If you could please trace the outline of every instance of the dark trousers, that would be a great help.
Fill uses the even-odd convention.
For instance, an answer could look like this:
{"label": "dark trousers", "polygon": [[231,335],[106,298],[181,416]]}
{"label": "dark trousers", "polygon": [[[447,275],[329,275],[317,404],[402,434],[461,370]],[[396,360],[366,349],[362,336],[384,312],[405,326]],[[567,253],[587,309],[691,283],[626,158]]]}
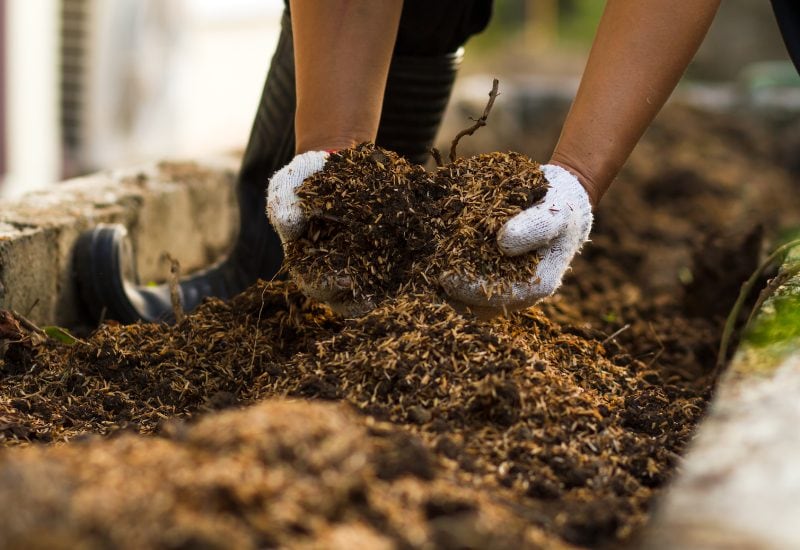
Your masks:
{"label": "dark trousers", "polygon": [[772,0],[773,8],[786,45],[790,56],[796,67],[800,70],[800,1],[796,0]]}

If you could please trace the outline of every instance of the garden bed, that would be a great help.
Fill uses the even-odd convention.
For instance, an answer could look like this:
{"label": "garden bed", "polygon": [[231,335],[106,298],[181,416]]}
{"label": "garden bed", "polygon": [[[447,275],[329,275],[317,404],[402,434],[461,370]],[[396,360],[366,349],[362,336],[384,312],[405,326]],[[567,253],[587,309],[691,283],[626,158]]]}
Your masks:
{"label": "garden bed", "polygon": [[672,108],[649,133],[598,212],[594,235],[557,296],[541,306],[503,319],[480,321],[465,317],[428,294],[409,293],[390,299],[362,318],[343,320],[283,282],[260,283],[227,304],[212,299],[175,326],[107,324],[86,339],[69,344],[43,338],[7,316],[0,325],[4,339],[0,376],[0,442],[9,448],[0,454],[0,546],[66,541],[65,545],[152,547],[486,547],[597,546],[628,541],[646,521],[654,499],[674,472],[710,397],[721,324],[743,281],[758,263],[762,237],[797,221],[800,199],[787,171],[778,167],[765,128],[729,117]]}

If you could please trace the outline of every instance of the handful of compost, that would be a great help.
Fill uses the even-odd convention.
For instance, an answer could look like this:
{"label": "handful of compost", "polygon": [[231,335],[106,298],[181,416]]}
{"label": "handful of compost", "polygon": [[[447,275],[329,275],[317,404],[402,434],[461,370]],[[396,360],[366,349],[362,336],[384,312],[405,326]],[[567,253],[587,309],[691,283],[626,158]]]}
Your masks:
{"label": "handful of compost", "polygon": [[567,171],[555,166],[541,166],[520,153],[492,153],[457,160],[430,173],[389,151],[366,142],[354,148],[315,158],[323,160],[309,172],[298,158],[271,179],[267,213],[284,241],[286,264],[294,280],[308,296],[329,303],[334,310],[345,315],[361,315],[385,299],[407,291],[443,290],[449,298],[477,310],[496,312],[524,308],[555,291],[570,260],[587,237],[592,218],[589,202],[579,183]]}
{"label": "handful of compost", "polygon": [[[285,264],[292,278],[307,296],[327,303],[338,313],[349,316],[358,316],[370,310],[387,296],[396,294],[402,286],[412,279],[433,249],[430,233],[424,226],[438,215],[435,210],[438,204],[437,188],[424,168],[410,163],[393,152],[381,149],[370,143],[364,143],[353,148],[326,155],[324,165],[311,172],[291,172],[298,180],[288,185],[284,182],[290,175],[277,172],[270,183],[267,211],[276,230],[281,225],[300,229],[287,234],[279,229],[284,244]],[[279,206],[283,204],[293,204],[292,215],[283,214]]]}
{"label": "handful of compost", "polygon": [[[475,232],[480,232],[480,226],[489,229],[479,237],[484,247],[471,249],[473,254],[480,253],[486,258],[482,263],[477,257],[471,263],[455,264],[461,268],[443,271],[440,281],[443,289],[452,299],[485,313],[523,309],[553,294],[558,288],[574,256],[588,239],[593,219],[589,197],[577,178],[559,165],[536,165],[535,170],[519,170],[519,178],[527,177],[517,189],[517,194],[526,190],[535,197],[511,216],[487,216],[479,219],[476,212],[468,222]],[[457,249],[457,243],[452,240],[444,251]],[[485,245],[488,241],[497,246],[495,250]],[[486,266],[488,262],[489,268],[478,271],[478,266]],[[469,229],[461,229],[461,233],[467,233]],[[462,254],[462,257],[469,258],[470,254]],[[505,196],[514,197],[512,191]]]}

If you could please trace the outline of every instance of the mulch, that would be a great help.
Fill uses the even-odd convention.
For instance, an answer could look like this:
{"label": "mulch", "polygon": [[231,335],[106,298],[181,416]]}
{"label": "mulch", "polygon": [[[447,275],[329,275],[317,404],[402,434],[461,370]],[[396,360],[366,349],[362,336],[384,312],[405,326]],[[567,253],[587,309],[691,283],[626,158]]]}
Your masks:
{"label": "mulch", "polygon": [[[290,282],[261,282],[227,303],[211,299],[175,326],[105,324],[87,338],[69,344],[45,338],[11,315],[0,318],[0,443],[9,448],[0,453],[0,546],[25,546],[61,541],[67,546],[128,547],[393,547],[484,548],[618,545],[631,539],[646,521],[654,500],[674,472],[712,393],[712,372],[722,319],[739,287],[730,281],[757,263],[759,247],[751,244],[759,222],[770,236],[780,224],[796,223],[800,206],[790,173],[779,168],[760,134],[730,118],[677,109],[655,126],[602,206],[591,244],[579,258],[559,295],[541,306],[495,320],[477,320],[456,311],[429,288],[415,287],[384,298],[376,309],[359,318],[344,319],[306,298]],[[722,271],[705,264],[709,256],[728,259]]]}

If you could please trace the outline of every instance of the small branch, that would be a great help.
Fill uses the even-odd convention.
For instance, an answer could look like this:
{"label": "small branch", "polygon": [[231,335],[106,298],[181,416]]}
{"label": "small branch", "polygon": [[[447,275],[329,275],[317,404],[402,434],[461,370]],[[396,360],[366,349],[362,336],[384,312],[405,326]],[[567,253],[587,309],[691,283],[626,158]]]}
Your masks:
{"label": "small branch", "polygon": [[653,358],[650,361],[647,366],[648,369],[652,367],[652,366],[660,357],[664,352],[666,348],[665,347],[661,339],[656,331],[653,326],[652,322],[649,322],[649,327],[655,338],[659,346],[659,350],[655,354]]}
{"label": "small branch", "polygon": [[30,316],[35,307],[39,304],[40,300],[41,299],[37,297],[30,306],[25,313],[25,317],[26,317]]}
{"label": "small branch", "polygon": [[441,167],[444,165],[442,157],[440,151],[435,147],[430,148],[430,153],[436,163],[437,167]]}
{"label": "small branch", "polygon": [[0,310],[0,356],[1,358],[5,350],[4,344],[11,342],[17,343],[24,342],[28,342],[34,345],[40,345],[47,337],[46,332],[27,318],[13,310]]}
{"label": "small branch", "polygon": [[169,253],[165,253],[163,257],[170,265],[170,272],[168,282],[171,303],[176,323],[180,323],[185,318],[185,314],[181,298],[180,291],[179,282],[181,274],[181,269],[179,261],[171,256]]}
{"label": "small branch", "polygon": [[36,333],[41,335],[45,335],[44,330],[38,326],[33,322],[26,317],[12,310],[10,313],[17,320],[21,326],[31,332]]}
{"label": "small branch", "polygon": [[498,95],[499,80],[495,78],[493,81],[492,89],[489,93],[489,100],[481,117],[470,127],[458,133],[452,141],[449,156],[450,162],[454,162],[457,158],[456,149],[461,138],[468,135],[471,136],[481,127],[485,126],[486,122],[495,100]]}
{"label": "small branch", "polygon": [[601,345],[604,345],[612,340],[627,330],[630,329],[631,325],[629,324],[625,324],[625,325],[604,339],[601,343]]}
{"label": "small branch", "polygon": [[800,272],[800,265],[795,267],[777,275],[767,283],[760,293],[744,325],[743,331],[747,329],[752,322],[754,317],[761,308],[766,300],[776,292],[778,288],[788,281]]}

